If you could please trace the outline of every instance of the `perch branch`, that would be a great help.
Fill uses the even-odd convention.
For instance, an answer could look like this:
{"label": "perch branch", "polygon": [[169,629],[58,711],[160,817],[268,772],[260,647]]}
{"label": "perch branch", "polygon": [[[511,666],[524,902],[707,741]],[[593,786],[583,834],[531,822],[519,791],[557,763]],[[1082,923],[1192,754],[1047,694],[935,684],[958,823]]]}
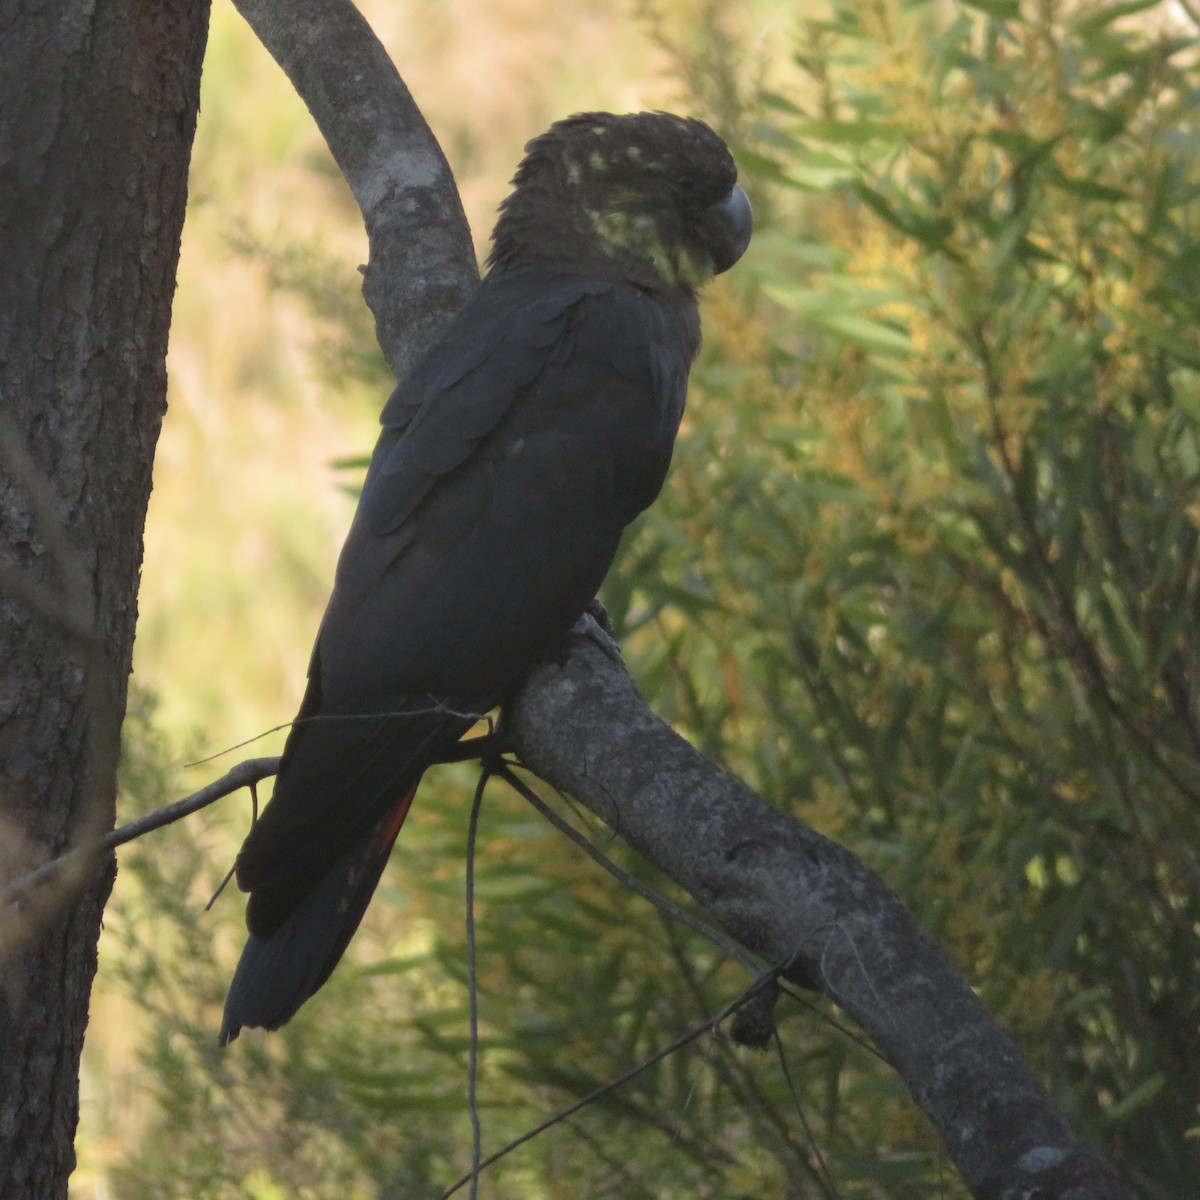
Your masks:
{"label": "perch branch", "polygon": [[575,637],[565,655],[536,669],[509,710],[507,728],[521,761],[548,783],[574,797],[686,890],[736,939],[767,961],[787,962],[783,977],[826,994],[869,1034],[935,1125],[972,1195],[994,1200],[1038,1193],[1059,1200],[1132,1200],[1132,1194],[1106,1165],[1079,1143],[985,1007],[881,879],[852,853],[772,807],[738,780],[724,774],[650,711],[619,664],[585,637]]}

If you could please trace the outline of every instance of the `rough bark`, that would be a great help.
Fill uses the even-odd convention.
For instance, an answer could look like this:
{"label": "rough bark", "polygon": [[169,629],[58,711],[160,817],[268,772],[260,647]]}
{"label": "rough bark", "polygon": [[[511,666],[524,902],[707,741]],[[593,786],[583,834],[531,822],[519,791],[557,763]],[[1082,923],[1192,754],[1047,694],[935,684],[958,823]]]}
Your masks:
{"label": "rough bark", "polygon": [[[769,963],[788,963],[786,975],[831,997],[871,1035],[935,1124],[965,1182],[979,1200],[1131,1200],[1132,1192],[1074,1138],[1009,1039],[887,886],[849,851],[777,811],[743,785],[720,772],[649,711],[618,664],[586,638],[575,638],[560,659],[534,672],[508,713],[521,758],[546,781],[577,798],[690,892],[727,930]],[[448,174],[434,168],[425,124],[373,34],[345,0],[235,0],[311,109],[360,202],[372,244],[372,262],[398,263],[394,248],[429,240],[417,275],[381,273],[364,292],[376,313],[381,346],[393,366],[409,363],[465,295],[458,287],[473,275],[459,226],[461,210]],[[423,289],[422,278],[456,282],[432,295]],[[349,105],[344,101],[345,76],[353,76]]]}
{"label": "rough bark", "polygon": [[[0,886],[113,823],[116,767],[134,632],[137,583],[153,453],[165,404],[165,356],[208,11],[208,1],[87,3],[19,0],[6,6],[0,73],[0,611]],[[86,863],[0,912],[0,1197],[28,1200],[66,1195],[78,1109],[78,1071],[101,917],[114,872],[110,857]]]}
{"label": "rough bark", "polygon": [[521,759],[542,778],[581,802],[695,898],[728,932],[800,986],[817,989],[835,1001],[869,1036],[906,1083],[939,1132],[966,1185],[979,1200],[1129,1200],[1130,1191],[1074,1138],[1008,1037],[886,884],[851,852],[780,812],[739,781],[723,773],[651,712],[618,662],[595,643],[581,636],[559,660],[535,671],[507,716]]}
{"label": "rough bark", "polygon": [[469,227],[445,155],[383,47],[356,8],[345,0],[234,0],[236,7],[287,75],[313,116],[360,207],[369,239],[370,261],[364,269],[363,294],[376,319],[378,341],[397,379],[402,379],[445,320],[464,304],[478,282]]}

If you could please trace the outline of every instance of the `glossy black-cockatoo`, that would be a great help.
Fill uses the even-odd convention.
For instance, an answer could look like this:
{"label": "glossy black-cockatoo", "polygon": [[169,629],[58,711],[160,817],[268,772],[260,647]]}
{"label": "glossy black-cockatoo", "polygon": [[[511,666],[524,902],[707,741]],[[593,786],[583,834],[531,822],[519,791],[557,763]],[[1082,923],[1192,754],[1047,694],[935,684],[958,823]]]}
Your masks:
{"label": "glossy black-cockatoo", "polygon": [[237,884],[248,893],[248,939],[227,998],[220,1041],[235,1039],[243,1026],[278,1028],[328,979],[363,916],[423,773],[483,715],[504,702],[539,658],[553,651],[596,593],[614,557],[623,528],[656,498],[666,474],[700,335],[696,289],[742,256],[751,235],[750,207],[725,144],[705,123],[662,113],[587,113],[559,122],[529,144],[495,228],[487,273],[475,294],[387,401],[377,443],[312,657],[307,692],[286,744],[272,797],[236,859]]}

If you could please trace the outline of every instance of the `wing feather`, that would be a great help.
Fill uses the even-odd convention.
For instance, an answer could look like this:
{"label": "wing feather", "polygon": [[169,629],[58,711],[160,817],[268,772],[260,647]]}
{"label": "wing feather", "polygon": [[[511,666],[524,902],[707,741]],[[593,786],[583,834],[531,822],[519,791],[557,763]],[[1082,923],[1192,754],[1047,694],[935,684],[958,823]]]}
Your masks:
{"label": "wing feather", "polygon": [[563,341],[574,309],[587,297],[601,294],[608,289],[591,281],[569,280],[537,292],[508,276],[490,287],[487,280],[470,305],[455,319],[406,383],[397,389],[382,414],[383,429],[360,504],[371,531],[382,536],[395,530],[410,518],[437,480],[461,466],[483,437],[496,428],[518,396],[532,384],[549,362],[548,349]]}
{"label": "wing feather", "polygon": [[541,654],[551,651],[596,592],[611,562],[624,526],[656,497],[667,468],[699,328],[694,309],[667,307],[632,286],[576,280],[509,282],[481,288],[471,315],[432,350],[384,412],[385,426],[343,554],[311,664],[309,692],[288,742],[273,796],[238,857],[238,884],[252,892],[248,915],[255,936],[270,936],[420,777],[426,766],[469,728],[472,717],[501,703]]}

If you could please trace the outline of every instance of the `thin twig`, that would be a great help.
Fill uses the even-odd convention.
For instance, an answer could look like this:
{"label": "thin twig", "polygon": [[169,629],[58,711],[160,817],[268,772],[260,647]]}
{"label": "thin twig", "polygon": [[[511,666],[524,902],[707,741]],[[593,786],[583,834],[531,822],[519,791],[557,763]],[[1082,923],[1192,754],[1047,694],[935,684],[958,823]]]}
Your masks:
{"label": "thin twig", "polygon": [[[601,1086],[557,1113],[480,1162],[479,1171],[486,1169],[513,1151],[602,1097],[629,1082],[649,1068],[718,1026],[728,1016],[752,997],[764,986],[777,977],[778,968],[774,968],[760,975],[736,998],[717,1013],[698,1024],[670,1044],[616,1078]],[[437,1200],[446,1200],[472,1179],[474,1171],[463,1176],[439,1196]]]}
{"label": "thin twig", "polygon": [[279,760],[276,756],[244,760],[220,778],[194,793],[79,846],[52,860],[12,883],[0,893],[0,905],[10,904],[70,864],[84,857],[108,852],[149,832],[164,827],[205,807],[223,797],[272,775],[277,771]]}
{"label": "thin twig", "polygon": [[[737,943],[728,938],[718,929],[702,921],[620,867],[582,834],[567,822],[514,774],[509,763],[492,772],[511,786],[558,830],[571,840],[609,874],[653,905],[660,913],[705,937],[725,953],[754,974],[760,969],[759,964]],[[891,1064],[877,1047],[855,1030],[826,1011],[784,980],[779,980],[781,990],[796,1004],[837,1031],[856,1045],[882,1062]]]}
{"label": "thin twig", "polygon": [[894,1069],[894,1064],[874,1045],[861,1034],[814,1003],[802,992],[782,978],[779,982],[781,993],[789,998],[796,1005],[806,1010],[809,1014],[825,1023],[857,1046],[883,1063]]}
{"label": "thin twig", "polygon": [[262,740],[271,735],[286,729],[290,729],[293,724],[299,723],[296,719],[278,724],[248,738],[198,759],[183,763],[184,770],[207,764],[238,750]]}
{"label": "thin twig", "polygon": [[782,1040],[776,1027],[772,1032],[772,1040],[776,1050],[782,1074],[791,1097],[805,1137],[817,1161],[816,1176],[823,1190],[831,1200],[837,1200],[839,1193],[807,1117],[791,1072]]}
{"label": "thin twig", "polygon": [[615,863],[543,801],[533,790],[515,775],[508,763],[503,763],[493,772],[510,785],[548,821],[623,885],[636,893],[664,914],[710,941],[731,959],[738,962],[756,977],[761,970],[761,965],[744,948],[714,927],[704,922],[656,890],[641,881]]}
{"label": "thin twig", "polygon": [[[430,706],[426,708],[411,708],[371,711],[360,713],[321,713],[308,717],[298,717],[271,727],[249,738],[199,759],[183,764],[187,768],[206,764],[282,730],[320,722],[358,722],[394,718],[444,714],[476,722],[487,721],[491,729],[491,719],[488,713],[464,712],[451,709],[434,697],[430,697]],[[493,732],[458,742],[443,756],[437,758],[430,765],[461,761],[501,753],[503,744]]]}
{"label": "thin twig", "polygon": [[[206,913],[211,910],[237,873],[237,863],[236,858],[205,906]],[[250,829],[252,830],[257,823],[259,815],[259,805],[257,789],[257,781],[253,781],[248,784],[251,802],[251,812]]]}
{"label": "thin twig", "polygon": [[[86,856],[104,853],[181,819],[244,787],[251,787],[257,813],[257,795],[253,785],[277,773],[281,759],[277,756],[266,756],[243,761],[219,778],[198,791],[75,847],[17,880],[0,892],[0,905],[8,904],[70,864]],[[436,758],[430,765],[489,758],[503,750],[507,742],[501,734],[491,733],[459,741]]]}
{"label": "thin twig", "polygon": [[477,1102],[478,1063],[479,1055],[477,971],[474,902],[475,864],[478,824],[484,790],[492,772],[490,766],[485,763],[475,790],[469,819],[466,859],[465,908],[467,953],[467,978],[469,1013],[468,1094],[468,1107],[472,1129],[472,1164],[470,1176],[470,1200],[476,1200],[481,1163],[481,1126]]}
{"label": "thin twig", "polygon": [[[760,1013],[759,1019],[769,1020],[772,1032],[777,1028],[771,1014],[779,993],[766,988],[737,1014],[725,1039],[712,1039],[708,1064],[716,1083],[728,1090],[755,1131],[759,1143],[775,1153],[787,1177],[792,1178],[795,1167],[811,1173],[813,1169],[809,1148],[793,1136],[784,1112],[764,1095],[758,1084],[756,1074],[744,1057],[734,1052],[737,1045],[758,1044],[745,1041],[737,1029],[748,1014]],[[674,968],[701,1012],[707,1011],[710,1005],[703,981],[698,977],[693,960],[688,954],[676,928],[659,913],[674,964]]]}

